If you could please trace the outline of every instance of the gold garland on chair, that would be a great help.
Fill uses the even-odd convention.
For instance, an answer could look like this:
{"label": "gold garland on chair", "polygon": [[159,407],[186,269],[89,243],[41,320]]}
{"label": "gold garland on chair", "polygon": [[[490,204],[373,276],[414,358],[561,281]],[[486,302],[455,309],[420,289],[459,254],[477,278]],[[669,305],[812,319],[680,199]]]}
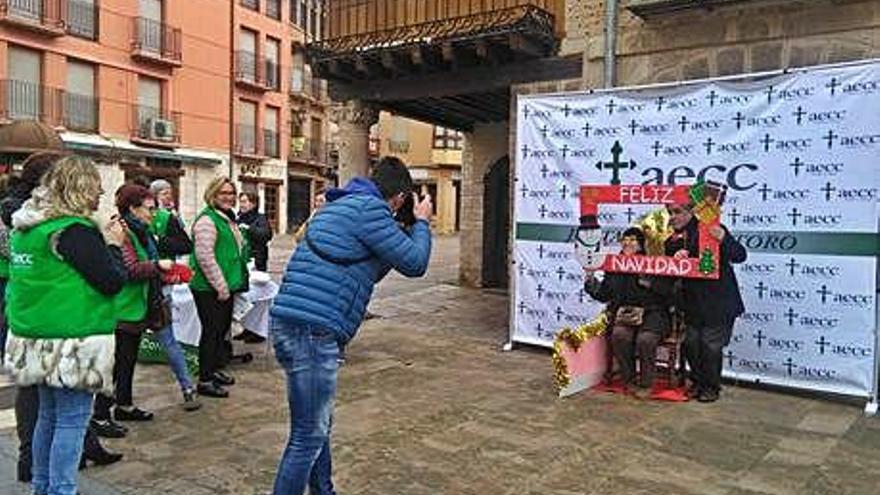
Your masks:
{"label": "gold garland on chair", "polygon": [[574,330],[570,328],[565,328],[557,333],[554,341],[552,358],[555,372],[554,376],[556,385],[559,390],[569,385],[571,381],[571,377],[565,360],[562,354],[563,345],[567,345],[576,352],[583,343],[590,339],[604,334],[608,323],[607,313],[603,311],[590,322],[581,325]]}

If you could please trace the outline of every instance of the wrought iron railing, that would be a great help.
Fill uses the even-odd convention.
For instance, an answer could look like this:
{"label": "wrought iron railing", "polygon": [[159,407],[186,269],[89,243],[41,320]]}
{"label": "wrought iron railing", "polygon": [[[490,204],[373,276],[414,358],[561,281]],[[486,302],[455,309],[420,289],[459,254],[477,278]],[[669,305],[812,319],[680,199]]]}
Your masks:
{"label": "wrought iron railing", "polygon": [[240,5],[249,9],[257,11],[259,10],[259,6],[260,0],[239,0]]}
{"label": "wrought iron railing", "polygon": [[0,80],[0,120],[38,120],[51,125],[59,125],[62,113],[60,108],[59,89],[51,88],[33,82],[18,80]]}
{"label": "wrought iron railing", "polygon": [[94,132],[98,131],[99,115],[99,99],[93,96],[64,92],[63,103],[63,125],[68,129],[77,131]]}
{"label": "wrought iron railing", "polygon": [[66,28],[68,34],[91,40],[98,40],[100,9],[95,1],[73,0],[67,0],[67,13]]}
{"label": "wrought iron railing", "polygon": [[52,29],[63,30],[64,26],[64,11],[65,3],[61,0],[0,0],[0,17],[6,17],[36,24]]}
{"label": "wrought iron railing", "polygon": [[148,55],[178,63],[182,60],[181,41],[181,30],[149,18],[138,17],[133,19],[133,32],[132,47],[135,53],[142,55]]}
{"label": "wrought iron railing", "polygon": [[264,88],[268,86],[267,75],[267,68],[271,65],[278,67],[268,61],[260,62],[256,53],[250,51],[240,50],[235,52],[235,66],[234,70],[235,80],[250,85]]}
{"label": "wrought iron railing", "polygon": [[137,139],[154,142],[176,143],[180,142],[181,130],[181,113],[146,105],[132,105],[132,115],[131,136]]}
{"label": "wrought iron railing", "polygon": [[526,32],[543,36],[550,41],[555,40],[555,18],[556,2],[552,0],[495,0],[473,1],[439,0],[343,0],[328,2],[326,21],[324,25],[321,40],[310,44],[310,51],[320,57],[427,42],[434,43],[452,39],[491,35],[495,33]]}

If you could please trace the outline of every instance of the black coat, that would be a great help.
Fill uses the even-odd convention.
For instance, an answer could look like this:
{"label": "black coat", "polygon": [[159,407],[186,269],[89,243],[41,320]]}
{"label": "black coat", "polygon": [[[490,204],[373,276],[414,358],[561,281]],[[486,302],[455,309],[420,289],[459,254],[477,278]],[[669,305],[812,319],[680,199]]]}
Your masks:
{"label": "black coat", "polygon": [[[685,320],[688,324],[698,326],[731,326],[736,318],[746,312],[732,264],[744,262],[747,258],[747,251],[730,233],[723,225],[726,234],[720,245],[720,276],[718,280],[700,279],[683,279],[681,293],[678,306],[685,314]],[[682,249],[686,249],[691,257],[697,258],[699,254],[698,243],[698,224],[694,218],[683,232],[683,236],[674,236],[667,240],[665,247],[666,254],[671,256]]]}
{"label": "black coat", "polygon": [[264,214],[260,214],[255,208],[247,212],[238,214],[237,224],[246,228],[251,250],[257,270],[263,271],[267,270],[268,257],[269,253],[268,244],[273,237],[273,233],[267,218]]}
{"label": "black coat", "polygon": [[593,299],[609,305],[610,316],[613,318],[618,308],[622,306],[635,306],[644,308],[643,328],[655,332],[665,335],[671,327],[669,310],[672,305],[673,287],[673,280],[668,278],[643,276],[634,274],[614,273],[606,273],[601,283],[591,277],[585,283],[584,289]]}

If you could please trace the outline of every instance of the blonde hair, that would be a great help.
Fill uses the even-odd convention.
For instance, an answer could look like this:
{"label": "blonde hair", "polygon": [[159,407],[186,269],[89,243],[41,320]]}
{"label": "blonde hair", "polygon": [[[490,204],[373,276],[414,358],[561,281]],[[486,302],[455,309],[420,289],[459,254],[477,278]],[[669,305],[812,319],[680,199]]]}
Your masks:
{"label": "blonde hair", "polygon": [[213,207],[216,200],[222,187],[227,184],[231,185],[234,193],[237,193],[237,189],[234,183],[230,178],[224,176],[220,176],[213,179],[209,184],[204,194],[203,199],[208,206]]}
{"label": "blonde hair", "polygon": [[41,184],[45,191],[45,200],[47,204],[47,217],[52,218],[64,216],[70,216],[91,217],[94,213],[94,207],[102,191],[101,184],[101,178],[95,165],[90,159],[79,156],[68,156],[58,160],[55,164],[42,178]]}

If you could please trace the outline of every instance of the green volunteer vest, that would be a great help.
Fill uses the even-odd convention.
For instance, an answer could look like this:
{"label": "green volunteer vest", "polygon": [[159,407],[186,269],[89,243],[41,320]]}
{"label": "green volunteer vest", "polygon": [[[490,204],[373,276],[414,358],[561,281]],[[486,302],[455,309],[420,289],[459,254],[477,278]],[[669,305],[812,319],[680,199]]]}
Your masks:
{"label": "green volunteer vest", "polygon": [[10,274],[6,296],[6,312],[11,332],[18,337],[43,339],[60,338],[80,338],[96,335],[112,335],[117,324],[115,298],[102,294],[90,285],[75,269],[51,251],[50,236],[76,223],[94,228],[94,222],[80,217],[62,217],[46,221],[26,231],[13,230],[10,244]]}
{"label": "green volunteer vest", "polygon": [[[196,218],[193,225],[203,216],[209,217],[214,224],[217,232],[217,237],[214,248],[215,259],[220,267],[230,293],[246,287],[248,273],[246,262],[249,250],[247,237],[242,235],[244,246],[240,249],[228,222],[221,213],[210,207],[206,207]],[[190,258],[190,266],[193,270],[193,277],[190,283],[191,289],[198,291],[208,291],[213,290],[193,254]]]}
{"label": "green volunteer vest", "polygon": [[[126,283],[120,293],[116,296],[117,312],[117,317],[120,321],[129,322],[138,322],[144,319],[147,313],[148,295],[148,283],[145,279],[144,281],[134,281]],[[146,261],[149,259],[146,250],[134,234],[129,232],[128,236],[134,247],[139,261]]]}
{"label": "green volunteer vest", "polygon": [[161,238],[166,237],[169,222],[171,219],[172,215],[170,211],[161,207],[154,214],[150,229],[153,234]]}

